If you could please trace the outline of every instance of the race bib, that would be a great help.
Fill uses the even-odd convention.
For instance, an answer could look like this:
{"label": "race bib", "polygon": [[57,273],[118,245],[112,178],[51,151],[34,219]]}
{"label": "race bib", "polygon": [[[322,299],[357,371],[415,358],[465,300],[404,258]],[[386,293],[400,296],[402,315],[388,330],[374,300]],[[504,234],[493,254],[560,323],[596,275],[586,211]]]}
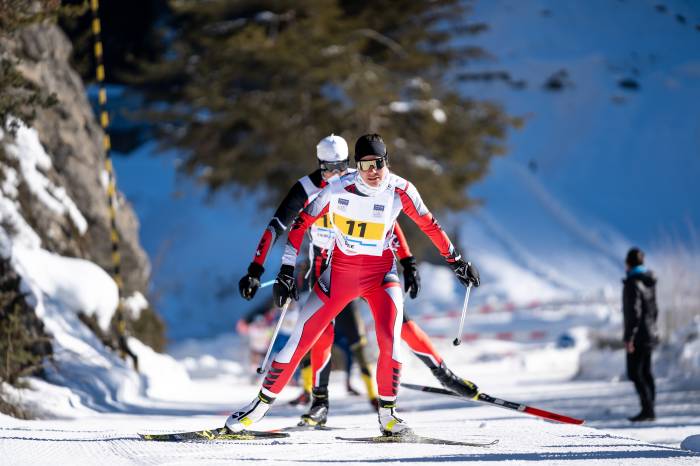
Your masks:
{"label": "race bib", "polygon": [[383,239],[383,237],[385,230],[385,224],[359,220],[346,217],[339,214],[334,214],[334,223],[337,227],[346,237],[353,238],[353,241],[360,242],[364,240],[375,241]]}
{"label": "race bib", "polygon": [[344,253],[352,255],[361,254],[380,256],[383,252],[387,233],[392,226],[394,220],[391,218],[394,196],[393,188],[375,196],[365,197],[346,192],[334,196],[331,202],[330,210],[332,214],[332,222],[336,237],[336,244]]}
{"label": "race bib", "polygon": [[310,232],[312,244],[322,249],[329,249],[332,245],[333,238],[334,234],[333,227],[329,214],[325,214],[319,218],[310,226]]}

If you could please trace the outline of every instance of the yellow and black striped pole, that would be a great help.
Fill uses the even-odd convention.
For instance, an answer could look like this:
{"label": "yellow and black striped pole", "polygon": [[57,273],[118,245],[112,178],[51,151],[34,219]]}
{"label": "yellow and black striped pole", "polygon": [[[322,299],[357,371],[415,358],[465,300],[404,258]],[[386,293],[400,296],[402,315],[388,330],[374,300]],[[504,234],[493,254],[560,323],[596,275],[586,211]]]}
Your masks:
{"label": "yellow and black striped pole", "polygon": [[107,193],[107,200],[109,212],[111,246],[112,264],[112,277],[117,285],[119,301],[116,317],[116,328],[118,343],[118,348],[123,358],[128,355],[132,358],[135,368],[138,369],[138,362],[136,356],[128,347],[126,339],[126,323],[122,307],[123,280],[121,274],[120,239],[116,223],[116,213],[117,205],[116,184],[111,156],[111,145],[108,127],[110,122],[107,107],[107,92],[105,86],[105,69],[103,57],[103,46],[101,38],[101,24],[99,14],[99,0],[90,0],[92,19],[91,26],[94,39],[94,52],[96,71],[96,78],[98,85],[99,120],[103,131],[103,147],[105,154],[105,169],[108,175]]}

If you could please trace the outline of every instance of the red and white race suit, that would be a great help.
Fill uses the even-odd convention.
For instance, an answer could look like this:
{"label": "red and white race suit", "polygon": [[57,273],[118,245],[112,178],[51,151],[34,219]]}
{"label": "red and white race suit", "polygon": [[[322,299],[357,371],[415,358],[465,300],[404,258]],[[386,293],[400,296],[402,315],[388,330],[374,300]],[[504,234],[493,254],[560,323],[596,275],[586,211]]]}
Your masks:
{"label": "red and white race suit", "polygon": [[448,262],[458,257],[450,240],[424,204],[416,188],[408,181],[391,173],[387,175],[378,189],[367,188],[356,171],[325,187],[295,220],[289,234],[282,263],[294,266],[306,230],[318,219],[329,214],[334,231],[334,246],[329,265],[314,287],[301,311],[295,328],[288,342],[274,360],[263,383],[263,394],[273,397],[280,393],[291,377],[302,357],[324,332],[328,325],[349,302],[358,297],[364,298],[368,303],[374,318],[379,354],[377,369],[377,383],[379,396],[386,400],[395,400],[401,371],[400,343],[403,308],[403,299],[391,246],[395,221],[401,210],[411,218],[431,240]]}
{"label": "red and white race suit", "polygon": [[[272,245],[284,232],[303,208],[310,204],[328,184],[319,169],[299,179],[292,187],[276,210],[260,239],[252,261],[263,266]],[[329,215],[325,214],[317,218],[308,228],[309,238],[309,257],[312,269],[311,277],[313,285],[325,267],[329,249],[333,248],[334,232]],[[329,324],[319,341],[310,350],[311,358],[312,374],[314,386],[327,386],[330,373],[330,359],[335,333],[333,324]],[[426,334],[405,317],[403,337],[408,341],[410,347],[420,355],[426,352],[424,341],[430,342]],[[411,255],[407,242],[397,222],[393,230],[397,239],[395,245],[397,258],[402,259]],[[288,314],[283,325],[294,322],[296,318],[296,308]],[[348,313],[353,311],[351,303],[347,308]],[[353,173],[355,169],[349,169],[348,173]],[[434,359],[440,357],[435,353]],[[415,327],[418,331],[411,331]],[[349,322],[353,319],[344,319]],[[407,324],[413,324],[410,328]]]}

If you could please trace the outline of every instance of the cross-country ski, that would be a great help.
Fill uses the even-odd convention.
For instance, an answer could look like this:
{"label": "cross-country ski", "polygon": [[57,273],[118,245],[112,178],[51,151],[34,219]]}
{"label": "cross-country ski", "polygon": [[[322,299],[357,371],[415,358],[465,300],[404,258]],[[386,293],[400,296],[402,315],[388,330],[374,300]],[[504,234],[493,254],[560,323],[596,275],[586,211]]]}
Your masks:
{"label": "cross-country ski", "polygon": [[225,428],[218,428],[206,430],[176,433],[154,434],[148,433],[138,434],[141,439],[153,441],[239,441],[262,440],[276,439],[289,437],[289,434],[278,432],[250,431],[232,432]]}
{"label": "cross-country ski", "polygon": [[423,444],[442,445],[457,446],[480,447],[487,447],[497,444],[499,440],[494,440],[486,442],[472,442],[448,440],[423,436],[415,434],[410,435],[390,436],[360,437],[336,437],[336,439],[352,442],[385,444],[386,443],[412,443]]}

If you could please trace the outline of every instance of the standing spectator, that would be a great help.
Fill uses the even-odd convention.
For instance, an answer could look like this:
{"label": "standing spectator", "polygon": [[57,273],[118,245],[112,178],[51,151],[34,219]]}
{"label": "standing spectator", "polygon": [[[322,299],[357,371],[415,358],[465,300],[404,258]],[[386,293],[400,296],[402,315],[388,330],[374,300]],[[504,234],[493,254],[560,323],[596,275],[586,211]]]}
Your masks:
{"label": "standing spectator", "polygon": [[624,340],[626,351],[628,377],[634,384],[640,400],[641,412],[635,416],[628,419],[633,422],[648,421],[655,420],[654,402],[655,398],[655,384],[651,369],[652,353],[654,347],[658,342],[657,320],[658,312],[656,300],[656,276],[644,266],[644,253],[638,248],[631,248],[626,257],[626,265],[627,277],[623,281]]}

